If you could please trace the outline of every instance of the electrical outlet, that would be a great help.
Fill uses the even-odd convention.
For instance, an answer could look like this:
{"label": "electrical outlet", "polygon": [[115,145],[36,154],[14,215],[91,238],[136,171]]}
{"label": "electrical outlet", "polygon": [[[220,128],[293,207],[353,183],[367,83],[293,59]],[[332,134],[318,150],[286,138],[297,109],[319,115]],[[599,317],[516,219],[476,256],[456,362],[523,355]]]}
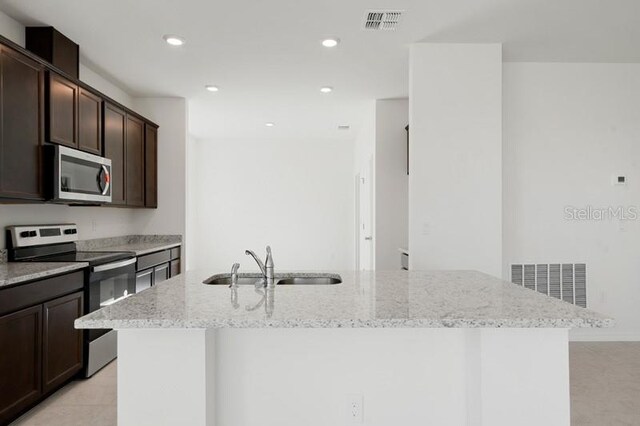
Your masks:
{"label": "electrical outlet", "polygon": [[360,394],[352,394],[347,396],[346,413],[347,419],[352,423],[363,423],[363,396]]}
{"label": "electrical outlet", "polygon": [[422,225],[422,235],[425,236],[429,235],[430,233],[430,223],[426,222],[425,221]]}
{"label": "electrical outlet", "polygon": [[91,224],[92,226],[92,232],[96,232],[97,228],[97,222],[96,220],[92,220]]}

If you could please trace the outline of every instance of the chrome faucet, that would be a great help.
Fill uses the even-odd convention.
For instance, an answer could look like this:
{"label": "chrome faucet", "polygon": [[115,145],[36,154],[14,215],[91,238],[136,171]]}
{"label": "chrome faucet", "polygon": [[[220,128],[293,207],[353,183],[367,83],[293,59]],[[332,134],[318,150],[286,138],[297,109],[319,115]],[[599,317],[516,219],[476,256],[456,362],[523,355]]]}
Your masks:
{"label": "chrome faucet", "polygon": [[240,266],[240,264],[235,262],[232,266],[231,273],[231,283],[229,287],[237,287],[238,283],[238,274],[237,272]]}
{"label": "chrome faucet", "polygon": [[267,246],[266,249],[267,254],[266,255],[265,263],[262,262],[254,252],[250,250],[246,250],[244,254],[252,256],[258,265],[263,276],[263,279],[265,283],[265,286],[270,286],[274,285],[274,265],[273,258],[270,246]]}

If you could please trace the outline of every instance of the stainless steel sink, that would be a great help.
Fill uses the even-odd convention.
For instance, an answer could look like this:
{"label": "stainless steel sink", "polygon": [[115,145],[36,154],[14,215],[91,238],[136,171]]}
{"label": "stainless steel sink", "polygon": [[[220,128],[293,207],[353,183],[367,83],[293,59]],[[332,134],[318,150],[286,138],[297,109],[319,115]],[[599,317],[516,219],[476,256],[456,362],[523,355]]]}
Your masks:
{"label": "stainless steel sink", "polygon": [[[336,274],[319,274],[315,275],[301,274],[302,275],[290,274],[286,274],[276,275],[275,280],[276,285],[329,285],[342,283],[341,277]],[[216,274],[202,282],[209,285],[231,285],[231,278],[230,274]],[[254,285],[262,280],[262,276],[258,274],[238,274],[237,285]]]}
{"label": "stainless steel sink", "polygon": [[[204,281],[204,284],[215,285],[231,285],[231,279],[230,275],[215,275]],[[257,275],[250,276],[238,276],[238,285],[255,285],[259,281],[261,281],[262,277]]]}
{"label": "stainless steel sink", "polygon": [[304,276],[306,277],[294,277],[284,278],[276,280],[276,285],[325,285],[338,284],[342,282],[340,278],[324,276],[312,277]]}

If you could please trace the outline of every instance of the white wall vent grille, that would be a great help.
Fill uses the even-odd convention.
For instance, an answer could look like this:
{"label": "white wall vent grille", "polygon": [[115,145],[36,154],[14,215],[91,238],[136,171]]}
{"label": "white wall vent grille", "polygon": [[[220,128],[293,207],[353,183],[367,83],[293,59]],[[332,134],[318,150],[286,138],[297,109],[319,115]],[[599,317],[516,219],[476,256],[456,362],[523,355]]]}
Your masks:
{"label": "white wall vent grille", "polygon": [[380,30],[391,31],[396,30],[400,22],[403,12],[400,10],[395,11],[383,10],[370,10],[365,13],[365,16],[363,28],[366,30]]}
{"label": "white wall vent grille", "polygon": [[511,264],[511,279],[512,283],[519,285],[581,307],[587,307],[586,292],[586,264],[580,263],[575,264]]}

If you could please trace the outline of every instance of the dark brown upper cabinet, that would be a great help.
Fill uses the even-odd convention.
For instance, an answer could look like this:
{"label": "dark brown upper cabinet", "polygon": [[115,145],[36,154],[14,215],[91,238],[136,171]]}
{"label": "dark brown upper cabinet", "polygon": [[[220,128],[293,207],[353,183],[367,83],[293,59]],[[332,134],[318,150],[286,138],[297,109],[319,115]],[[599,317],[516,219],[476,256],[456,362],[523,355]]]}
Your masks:
{"label": "dark brown upper cabinet", "polygon": [[126,178],[125,174],[126,152],[126,112],[110,103],[105,102],[103,108],[103,128],[104,156],[112,161],[111,177],[112,195],[112,205],[117,205],[122,206],[126,205]]}
{"label": "dark brown upper cabinet", "polygon": [[102,98],[93,92],[80,86],[53,72],[49,72],[47,95],[47,107],[48,105],[46,128],[47,141],[67,146],[98,155],[102,155]]}
{"label": "dark brown upper cabinet", "polygon": [[[158,126],[77,79],[73,69],[67,70],[61,64],[67,59],[60,57],[55,60],[41,58],[50,56],[55,59],[58,33],[53,30],[53,48],[49,35],[42,46],[35,46],[41,41],[31,40],[32,53],[0,36],[0,203],[14,203],[20,201],[46,201],[45,183],[51,180],[49,167],[43,159],[43,146],[46,142],[63,145],[97,155],[102,155],[112,160],[112,205],[119,206],[156,208],[158,204],[157,186]],[[58,53],[71,59],[68,64],[74,64],[73,44],[63,53],[65,47],[59,47]],[[43,57],[39,57],[33,53],[39,49]],[[36,29],[32,34],[49,30]]]}
{"label": "dark brown upper cabinet", "polygon": [[98,155],[102,155],[102,100],[99,96],[84,88],[80,88],[78,100],[78,149]]}
{"label": "dark brown upper cabinet", "polygon": [[145,207],[145,148],[144,144],[145,128],[145,123],[137,117],[127,114],[125,127],[126,131],[126,149],[125,174],[126,202],[127,206],[140,207]]}
{"label": "dark brown upper cabinet", "polygon": [[79,79],[79,46],[54,28],[50,26],[40,27],[27,27],[25,31],[25,41],[26,49],[32,52],[74,78]]}
{"label": "dark brown upper cabinet", "polygon": [[157,195],[157,157],[158,153],[157,140],[157,127],[147,123],[145,125],[145,207],[152,208],[157,208],[158,204]]}
{"label": "dark brown upper cabinet", "polygon": [[46,139],[50,142],[68,146],[74,148],[78,148],[78,101],[80,88],[77,85],[53,72],[49,72],[47,92],[47,102]]}
{"label": "dark brown upper cabinet", "polygon": [[44,108],[44,67],[9,47],[0,45],[0,198],[7,198],[27,200],[44,200],[42,176],[42,156],[41,147],[43,140]]}

